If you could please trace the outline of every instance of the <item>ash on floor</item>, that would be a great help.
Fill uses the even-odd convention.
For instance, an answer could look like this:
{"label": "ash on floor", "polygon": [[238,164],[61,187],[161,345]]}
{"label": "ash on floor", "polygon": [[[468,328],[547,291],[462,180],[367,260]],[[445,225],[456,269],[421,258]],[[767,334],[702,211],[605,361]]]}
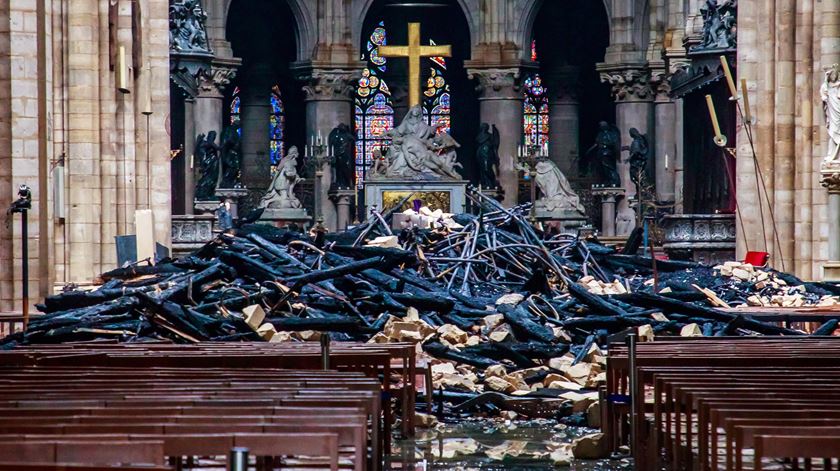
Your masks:
{"label": "ash on floor", "polygon": [[487,419],[475,419],[450,424],[442,423],[430,429],[419,430],[413,439],[396,441],[387,469],[420,471],[431,470],[480,470],[484,471],[507,470],[523,471],[528,470],[550,470],[562,467],[577,471],[616,471],[633,469],[630,459],[577,460],[572,457],[571,446],[574,439],[598,431],[588,428],[567,426],[552,420],[510,421]]}

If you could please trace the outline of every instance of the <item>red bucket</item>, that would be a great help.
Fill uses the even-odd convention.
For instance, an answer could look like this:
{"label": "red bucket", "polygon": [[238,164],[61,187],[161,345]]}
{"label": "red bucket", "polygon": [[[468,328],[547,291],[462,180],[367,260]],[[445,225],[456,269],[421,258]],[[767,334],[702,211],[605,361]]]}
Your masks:
{"label": "red bucket", "polygon": [[759,252],[751,251],[746,253],[744,263],[747,263],[757,267],[762,267],[766,265],[769,259],[770,254],[766,252]]}

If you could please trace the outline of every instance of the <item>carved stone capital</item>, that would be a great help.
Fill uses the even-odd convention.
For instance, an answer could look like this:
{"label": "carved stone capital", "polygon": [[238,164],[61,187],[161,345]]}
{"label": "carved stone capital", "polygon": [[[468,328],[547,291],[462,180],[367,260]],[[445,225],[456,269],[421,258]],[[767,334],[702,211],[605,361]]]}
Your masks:
{"label": "carved stone capital", "polygon": [[650,84],[655,96],[655,101],[658,103],[663,103],[672,101],[670,94],[671,90],[670,79],[670,74],[664,69],[659,69],[655,70],[651,70],[650,77]]}
{"label": "carved stone capital", "polygon": [[836,166],[824,165],[821,171],[821,177],[820,184],[833,194],[840,194],[840,166]]}
{"label": "carved stone capital", "polygon": [[237,68],[213,65],[212,67],[201,71],[196,78],[197,86],[197,97],[221,98],[226,87],[229,86],[237,74]]}
{"label": "carved stone capital", "polygon": [[332,101],[339,100],[351,100],[354,95],[357,83],[360,77],[361,70],[336,69],[310,69],[299,74],[298,78],[304,82],[303,90],[305,94],[305,100],[309,101],[326,100]]}
{"label": "carved stone capital", "polygon": [[617,102],[652,101],[655,94],[650,82],[651,80],[650,71],[645,68],[624,68],[620,69],[601,69],[600,76],[602,82],[609,83],[612,87],[612,93],[613,99]]}
{"label": "carved stone capital", "polygon": [[468,69],[468,78],[472,80],[477,80],[478,84],[476,88],[481,98],[521,98],[521,72],[519,68],[488,68],[486,69]]}

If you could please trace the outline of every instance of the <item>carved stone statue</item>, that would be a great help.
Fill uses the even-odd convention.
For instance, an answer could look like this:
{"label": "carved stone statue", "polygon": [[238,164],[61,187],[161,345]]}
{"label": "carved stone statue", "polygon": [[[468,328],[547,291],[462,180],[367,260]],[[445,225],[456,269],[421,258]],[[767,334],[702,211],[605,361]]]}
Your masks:
{"label": "carved stone statue", "polygon": [[216,131],[210,131],[207,135],[201,134],[197,137],[195,148],[195,155],[199,168],[200,176],[196,186],[195,196],[197,200],[209,200],[215,198],[215,192],[218,187],[221,176],[220,167],[219,147],[216,143]]}
{"label": "carved stone statue", "polygon": [[481,187],[485,189],[494,189],[499,186],[497,178],[500,161],[498,151],[500,143],[500,135],[495,125],[490,126],[486,123],[482,123],[477,139],[476,161],[478,165],[478,182]]}
{"label": "carved stone statue", "polygon": [[595,172],[598,183],[610,187],[620,187],[621,183],[617,168],[617,160],[620,155],[620,133],[617,127],[603,121],[599,123],[599,131],[596,137],[595,143],[585,154],[589,156],[590,167],[595,166]]}
{"label": "carved stone statue", "polygon": [[229,126],[223,132],[220,151],[222,172],[220,174],[218,188],[241,188],[241,138],[235,127]]}
{"label": "carved stone statue", "polygon": [[380,148],[375,148],[372,153],[371,172],[371,178],[382,178],[387,170],[389,163],[386,157],[382,155],[382,152]]}
{"label": "carved stone statue", "polygon": [[210,53],[210,48],[205,27],[207,15],[201,5],[200,0],[181,0],[170,4],[169,10],[170,32],[170,49],[179,52],[199,52]]}
{"label": "carved stone statue", "polygon": [[301,203],[294,194],[295,185],[302,180],[297,171],[299,154],[296,146],[292,146],[286,155],[280,161],[277,166],[276,172],[266,194],[262,198],[259,205],[260,208],[277,209],[301,208]]}
{"label": "carved stone statue", "polygon": [[426,179],[453,179],[458,180],[462,178],[455,169],[461,166],[455,160],[455,149],[459,147],[458,143],[447,134],[436,134],[436,129],[425,122],[422,113],[422,107],[418,105],[411,108],[401,124],[397,127],[390,130],[386,135],[392,139],[386,158],[388,165],[383,174],[384,178],[421,180]]}
{"label": "carved stone statue", "polygon": [[728,49],[735,48],[737,44],[737,31],[736,27],[737,15],[737,0],[706,0],[704,5],[700,9],[703,20],[702,40],[700,44],[692,47],[692,50],[713,49]]}
{"label": "carved stone statue", "polygon": [[628,150],[630,154],[629,160],[630,166],[630,177],[632,182],[636,185],[643,183],[646,169],[649,150],[649,146],[647,137],[639,132],[636,128],[632,128],[628,131],[632,139],[630,146],[624,146],[621,150]]}
{"label": "carved stone statue", "polygon": [[840,65],[835,64],[826,72],[824,82],[821,86],[820,92],[823,103],[823,107],[825,115],[828,138],[827,153],[823,163],[837,163],[840,159]]}
{"label": "carved stone statue", "polygon": [[574,191],[565,176],[555,163],[548,159],[540,160],[536,165],[536,174],[535,181],[543,197],[538,202],[539,208],[549,212],[560,210],[584,212],[584,209],[580,202],[580,198]]}
{"label": "carved stone statue", "polygon": [[617,216],[616,214],[615,229],[616,235],[621,236],[625,236],[630,234],[636,226],[636,215],[633,209],[629,208],[624,208],[619,210]]}
{"label": "carved stone statue", "polygon": [[328,142],[335,156],[335,162],[333,166],[333,175],[332,184],[335,189],[346,189],[353,188],[355,183],[355,136],[348,125],[341,123],[334,129],[330,133]]}

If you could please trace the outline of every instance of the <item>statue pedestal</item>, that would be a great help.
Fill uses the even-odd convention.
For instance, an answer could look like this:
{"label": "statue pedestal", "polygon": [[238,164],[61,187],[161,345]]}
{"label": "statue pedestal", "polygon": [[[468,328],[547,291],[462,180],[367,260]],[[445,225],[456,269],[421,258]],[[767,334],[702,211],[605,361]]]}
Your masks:
{"label": "statue pedestal", "polygon": [[194,213],[197,215],[204,215],[208,214],[213,215],[219,206],[219,200],[194,200]]}
{"label": "statue pedestal", "polygon": [[291,224],[295,224],[300,226],[303,231],[312,219],[304,208],[266,208],[258,221],[273,225],[279,228],[283,228]]}
{"label": "statue pedestal", "polygon": [[356,191],[353,189],[337,189],[329,191],[330,198],[336,206],[337,212],[337,231],[344,231],[352,221],[350,207],[356,195]]}
{"label": "statue pedestal", "polygon": [[546,228],[551,227],[557,228],[561,234],[572,234],[577,235],[579,229],[587,223],[587,217],[582,213],[578,211],[570,209],[547,208],[544,200],[538,200],[536,204],[535,213],[537,220],[543,223]]}
{"label": "statue pedestal", "polygon": [[230,213],[233,220],[238,219],[238,205],[240,198],[247,196],[248,192],[247,188],[227,188],[229,189],[218,188],[215,193],[218,197],[230,200]]}
{"label": "statue pedestal", "polygon": [[404,198],[413,193],[411,200],[418,199],[422,201],[422,205],[434,210],[439,209],[445,212],[454,213],[465,213],[466,197],[466,188],[469,181],[461,180],[410,180],[383,179],[364,181],[365,201],[368,207],[374,206],[380,211],[385,211],[394,207]]}
{"label": "statue pedestal", "polygon": [[617,200],[625,195],[625,189],[618,187],[607,187],[592,185],[592,192],[593,196],[601,197],[601,232],[604,237],[612,237],[616,236],[616,228],[615,224],[616,218],[616,208]]}

